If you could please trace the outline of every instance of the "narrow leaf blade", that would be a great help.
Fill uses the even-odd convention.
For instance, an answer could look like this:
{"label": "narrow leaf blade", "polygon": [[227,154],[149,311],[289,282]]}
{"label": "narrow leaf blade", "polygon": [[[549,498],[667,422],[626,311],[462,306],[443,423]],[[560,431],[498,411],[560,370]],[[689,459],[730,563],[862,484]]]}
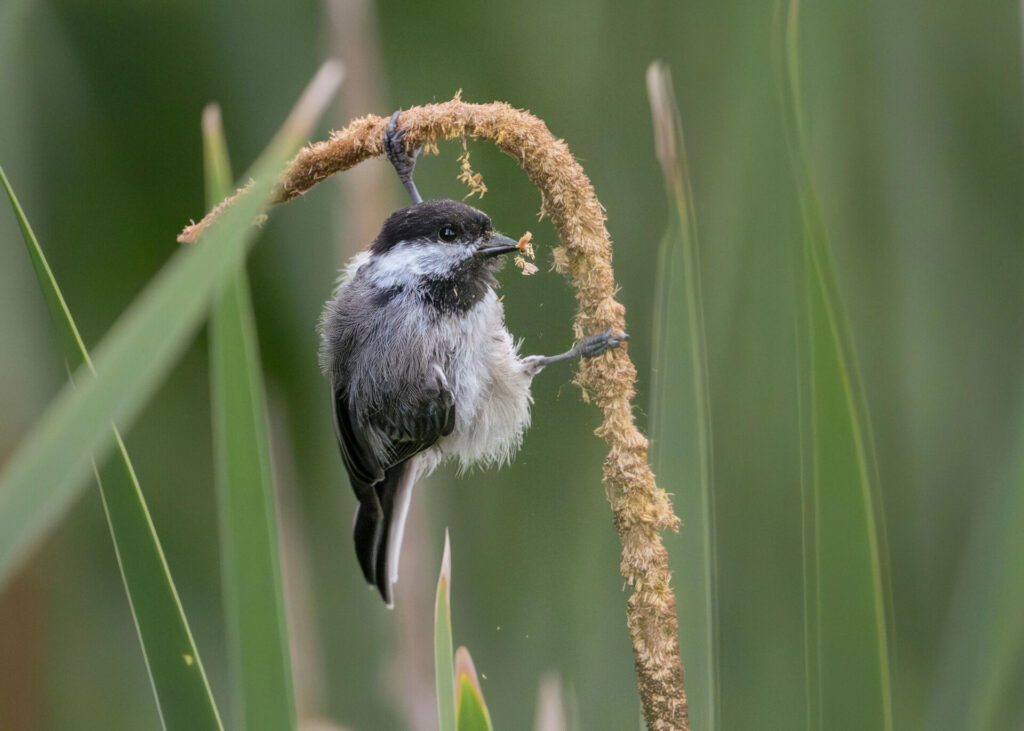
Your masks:
{"label": "narrow leaf blade", "polygon": [[806,398],[803,430],[805,447],[804,512],[808,726],[814,730],[845,727],[893,729],[890,665],[891,597],[888,588],[886,546],[877,472],[864,392],[859,379],[850,327],[838,289],[824,217],[815,189],[801,116],[798,47],[799,2],[792,0],[782,33],[780,87],[786,91],[782,106],[803,221],[803,258],[806,293],[802,337],[808,341],[802,357]]}
{"label": "narrow leaf blade", "polygon": [[[221,564],[225,603],[228,654],[237,698],[236,728],[275,731],[295,728],[295,710],[283,597],[264,387],[248,280],[243,262],[227,282],[213,308],[210,330],[212,398],[217,476],[218,512],[220,524]],[[218,108],[212,105],[203,112],[203,131],[208,204],[211,208],[232,192],[230,167]]]}
{"label": "narrow leaf blade", "polygon": [[[125,587],[164,727],[171,730],[220,729],[221,725],[207,680],[147,506],[122,440],[116,429],[110,426],[116,447],[115,454],[103,471],[96,474],[107,520]],[[81,366],[91,369],[89,356],[40,245],[1,167],[0,176],[20,225],[27,248],[49,308],[53,327],[62,343],[69,370]]]}
{"label": "narrow leaf blade", "polygon": [[454,673],[457,691],[456,704],[456,715],[458,731],[493,731],[491,721],[471,656],[467,648],[460,646],[455,654]]}
{"label": "narrow leaf blade", "polygon": [[435,652],[435,675],[440,731],[456,731],[453,648],[450,612],[450,593],[451,559],[449,536],[446,529],[441,571],[437,587],[435,606],[434,646]]}

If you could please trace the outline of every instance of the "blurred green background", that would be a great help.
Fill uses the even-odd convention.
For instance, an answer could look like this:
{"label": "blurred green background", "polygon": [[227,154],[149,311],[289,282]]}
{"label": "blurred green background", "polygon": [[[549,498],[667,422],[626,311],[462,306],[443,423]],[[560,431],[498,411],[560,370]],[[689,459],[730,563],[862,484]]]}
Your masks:
{"label": "blurred green background", "polygon": [[[796,320],[800,225],[772,68],[772,2],[563,3],[267,2],[4,0],[0,4],[0,160],[20,196],[88,345],[93,346],[171,254],[181,225],[204,212],[199,114],[206,101],[219,100],[236,171],[246,169],[324,56],[339,55],[349,70],[340,99],[318,136],[356,116],[450,98],[460,88],[466,101],[504,100],[540,115],[580,158],[606,208],[638,371],[637,419],[646,423],[655,255],[669,215],[655,154],[643,71],[657,57],[671,64],[686,135],[700,236],[715,449],[721,654],[721,728],[792,728],[805,722]],[[1006,490],[1023,490],[1024,245],[1024,141],[1020,7],[1014,2],[875,2],[841,5],[811,0],[801,10],[804,100],[812,160],[862,368],[880,467],[896,617],[894,691],[898,728],[946,727],[933,714],[936,694],[956,691],[955,646],[965,641],[964,598],[984,561],[983,518]],[[353,503],[334,441],[326,386],[317,368],[315,323],[341,264],[368,241],[404,194],[385,163],[374,160],[272,213],[250,262],[261,349],[268,383],[284,548],[284,570],[300,718],[325,718],[352,729],[431,728],[436,724],[431,655],[432,597],[445,526],[452,530],[454,641],[470,646],[498,728],[529,728],[539,679],[553,669],[573,691],[582,728],[635,728],[638,712],[616,537],[600,481],[599,415],[570,384],[571,368],[550,368],[534,384],[533,426],[514,465],[499,472],[439,473],[416,494],[393,613],[363,586],[349,538]],[[159,721],[96,490],[91,487],[19,576],[0,593],[0,729],[159,728]],[[227,690],[219,583],[206,343],[200,338],[126,438],[217,698]],[[11,452],[64,380],[42,300],[12,214],[0,205],[0,458]],[[542,274],[503,277],[507,319],[528,353],[559,353],[571,343],[572,292],[545,267],[556,239],[548,221],[536,222],[540,197],[511,161],[483,143],[470,148],[490,191],[480,204],[510,236],[532,230]],[[418,187],[429,197],[461,197],[455,143],[418,165]],[[694,519],[685,485],[663,485],[676,495],[684,532]],[[675,572],[687,565],[683,536],[666,537]],[[1024,701],[1000,712],[1021,727]],[[664,450],[684,460],[685,444]]]}

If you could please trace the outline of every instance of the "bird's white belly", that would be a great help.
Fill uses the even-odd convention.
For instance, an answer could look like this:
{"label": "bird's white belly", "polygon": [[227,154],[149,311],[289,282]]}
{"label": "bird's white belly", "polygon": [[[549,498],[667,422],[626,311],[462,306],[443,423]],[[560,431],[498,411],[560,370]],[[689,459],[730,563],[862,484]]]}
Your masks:
{"label": "bird's white belly", "polygon": [[437,443],[441,459],[458,459],[462,471],[477,463],[486,467],[509,462],[522,444],[523,432],[530,424],[531,378],[518,355],[518,347],[504,325],[502,305],[492,291],[464,317],[453,322],[442,338],[454,354],[446,374],[455,398],[455,427],[452,433]]}

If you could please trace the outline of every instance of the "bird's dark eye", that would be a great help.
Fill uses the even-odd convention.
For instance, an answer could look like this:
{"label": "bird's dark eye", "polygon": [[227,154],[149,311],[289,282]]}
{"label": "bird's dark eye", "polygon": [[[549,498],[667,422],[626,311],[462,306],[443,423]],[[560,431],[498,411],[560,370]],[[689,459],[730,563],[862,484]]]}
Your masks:
{"label": "bird's dark eye", "polygon": [[446,224],[439,229],[438,235],[441,240],[447,242],[452,242],[457,238],[457,234],[453,226],[449,224]]}

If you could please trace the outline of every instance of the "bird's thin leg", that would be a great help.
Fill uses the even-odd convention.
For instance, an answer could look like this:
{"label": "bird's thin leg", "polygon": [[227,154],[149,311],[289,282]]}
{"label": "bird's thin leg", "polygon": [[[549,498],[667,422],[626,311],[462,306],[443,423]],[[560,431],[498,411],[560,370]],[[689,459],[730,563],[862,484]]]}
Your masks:
{"label": "bird's thin leg", "polygon": [[529,356],[523,359],[527,373],[532,376],[537,374],[545,367],[553,363],[577,357],[588,358],[596,357],[618,346],[629,339],[629,335],[625,333],[612,334],[611,327],[607,331],[584,338],[577,345],[567,352],[552,356]]}
{"label": "bird's thin leg", "polygon": [[398,110],[393,114],[385,131],[384,147],[388,158],[410,196],[414,204],[421,203],[423,199],[420,195],[413,180],[413,176],[416,160],[422,149],[422,146],[411,153],[407,151],[403,142],[405,131],[397,128],[397,119],[402,110]]}

